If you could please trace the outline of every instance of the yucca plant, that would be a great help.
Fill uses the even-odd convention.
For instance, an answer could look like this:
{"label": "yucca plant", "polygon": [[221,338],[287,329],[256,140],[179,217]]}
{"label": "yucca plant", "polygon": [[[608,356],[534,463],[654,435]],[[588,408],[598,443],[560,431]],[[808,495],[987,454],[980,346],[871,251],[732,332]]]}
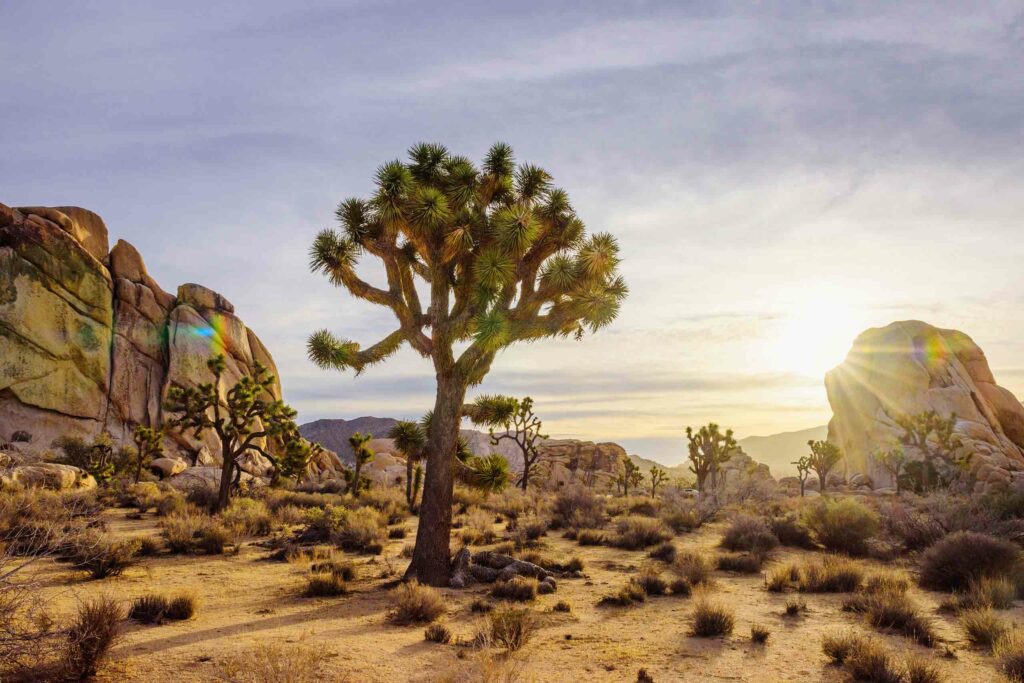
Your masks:
{"label": "yucca plant", "polygon": [[[617,271],[619,260],[616,238],[606,232],[588,236],[565,191],[553,187],[548,172],[529,163],[516,166],[510,146],[495,144],[480,167],[436,144],[417,144],[410,150],[408,162],[390,161],[377,170],[375,191],[369,199],[346,199],[337,208],[340,230],[326,229],[318,233],[311,250],[311,267],[357,298],[389,308],[398,320],[395,330],[367,348],[321,329],[308,340],[309,357],[320,367],[361,371],[390,357],[406,343],[433,363],[437,384],[432,423],[428,432],[426,478],[417,541],[406,577],[437,585],[448,585],[453,467],[466,390],[484,379],[499,351],[519,341],[582,335],[611,323],[628,291]],[[379,258],[388,281],[380,288],[360,278],[356,267],[362,255]],[[423,301],[416,282],[420,281],[430,297]]]}
{"label": "yucca plant", "polygon": [[419,424],[411,421],[398,421],[389,432],[388,437],[394,441],[395,447],[406,456],[406,500],[411,510],[415,506],[414,484],[415,468],[417,463],[422,459],[426,445],[426,439],[425,432]]}
{"label": "yucca plant", "polygon": [[368,444],[372,437],[370,433],[364,434],[357,432],[348,437],[348,441],[352,449],[355,462],[350,489],[354,497],[358,497],[366,485],[363,481],[361,474],[363,466],[373,461],[375,454]]}

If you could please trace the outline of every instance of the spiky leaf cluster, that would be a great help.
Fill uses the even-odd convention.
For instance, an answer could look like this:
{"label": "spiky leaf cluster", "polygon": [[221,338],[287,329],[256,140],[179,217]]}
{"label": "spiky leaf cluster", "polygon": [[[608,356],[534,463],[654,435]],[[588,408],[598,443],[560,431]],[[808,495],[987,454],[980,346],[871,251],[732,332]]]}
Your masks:
{"label": "spiky leaf cluster", "polygon": [[[367,349],[322,329],[312,335],[307,346],[310,358],[321,367],[362,369],[389,357],[406,342],[426,357],[460,342],[470,342],[451,370],[469,383],[479,383],[497,352],[516,341],[585,334],[614,320],[628,289],[616,270],[620,260],[616,239],[606,232],[589,235],[564,191],[553,186],[549,172],[530,164],[516,165],[511,148],[501,143],[492,146],[480,167],[436,144],[418,144],[409,150],[408,161],[391,161],[378,168],[373,195],[343,200],[337,210],[338,227],[320,231],[310,251],[310,266],[356,297],[390,308],[397,318],[397,330]],[[373,286],[356,273],[361,258],[367,254],[382,261],[387,286]],[[422,302],[421,289],[430,295]]]}

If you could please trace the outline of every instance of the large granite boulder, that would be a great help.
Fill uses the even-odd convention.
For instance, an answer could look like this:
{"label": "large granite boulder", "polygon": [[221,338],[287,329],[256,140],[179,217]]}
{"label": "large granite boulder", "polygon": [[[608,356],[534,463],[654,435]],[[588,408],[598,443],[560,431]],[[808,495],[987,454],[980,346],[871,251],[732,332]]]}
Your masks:
{"label": "large granite boulder", "polygon": [[891,448],[901,431],[893,418],[933,410],[945,417],[956,414],[956,432],[962,441],[963,455],[970,456],[970,467],[981,492],[1014,485],[1024,480],[1024,407],[1011,392],[997,385],[982,350],[963,332],[941,329],[919,321],[904,321],[865,331],[856,339],[845,361],[826,375],[825,384],[833,415],[829,425],[829,440],[841,447],[844,457],[842,467],[850,480],[854,474],[866,475],[875,486],[891,486],[893,478],[872,459],[877,448]]}
{"label": "large granite boulder", "polygon": [[[98,215],[76,207],[11,207],[0,205],[0,438],[19,428],[35,434],[34,445],[45,450],[57,436],[78,436],[88,440],[107,430],[117,443],[129,443],[135,425],[158,426],[164,419],[162,406],[168,388],[210,381],[206,360],[221,352],[227,359],[226,385],[253,371],[258,360],[277,376],[273,360],[263,344],[234,313],[234,307],[221,295],[197,284],[182,284],[175,297],[162,289],[148,273],[139,251],[121,239],[109,250],[108,230]],[[219,464],[220,445],[212,435],[199,440],[175,434],[166,439],[167,456],[198,464]],[[258,456],[252,466],[265,472],[268,463]],[[271,390],[276,399],[282,395],[277,381]],[[264,444],[273,451],[278,444]]]}

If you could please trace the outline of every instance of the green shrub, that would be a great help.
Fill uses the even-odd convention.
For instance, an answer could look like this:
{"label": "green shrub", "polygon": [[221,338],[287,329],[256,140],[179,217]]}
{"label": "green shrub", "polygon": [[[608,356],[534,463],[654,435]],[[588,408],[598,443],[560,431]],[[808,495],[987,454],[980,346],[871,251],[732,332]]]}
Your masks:
{"label": "green shrub", "polygon": [[721,604],[714,602],[705,596],[701,596],[696,600],[691,618],[690,635],[697,637],[709,637],[722,636],[731,634],[734,628],[735,618],[732,610]]}
{"label": "green shrub", "polygon": [[337,545],[345,550],[378,554],[382,553],[387,527],[387,520],[380,512],[373,508],[366,507],[350,511],[342,515],[332,538]]}
{"label": "green shrub", "polygon": [[871,509],[851,498],[846,498],[841,500],[825,499],[808,508],[805,513],[803,520],[815,540],[828,550],[854,555],[862,555],[867,553],[869,540],[878,533],[880,526],[878,515]]}
{"label": "green shrub", "polygon": [[273,517],[265,502],[248,498],[234,498],[220,516],[223,523],[235,532],[241,535],[265,536],[270,534],[273,526]]}
{"label": "green shrub", "polygon": [[779,542],[763,519],[747,515],[740,515],[735,518],[722,537],[720,545],[727,550],[766,553],[778,546]]}
{"label": "green shrub", "polygon": [[954,532],[939,540],[922,555],[920,563],[920,582],[925,587],[937,590],[948,590],[967,589],[972,582],[983,578],[1008,574],[1018,562],[1020,554],[1016,546],[1008,541],[969,531]]}

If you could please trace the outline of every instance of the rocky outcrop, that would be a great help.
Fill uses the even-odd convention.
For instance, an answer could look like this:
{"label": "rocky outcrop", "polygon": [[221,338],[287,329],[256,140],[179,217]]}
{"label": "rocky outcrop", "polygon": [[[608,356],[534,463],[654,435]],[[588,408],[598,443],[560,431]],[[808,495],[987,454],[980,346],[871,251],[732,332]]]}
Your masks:
{"label": "rocky outcrop", "polygon": [[978,489],[984,491],[1024,484],[1024,408],[1013,394],[996,383],[983,352],[964,332],[940,329],[919,321],[905,321],[867,330],[858,337],[844,362],[826,375],[825,384],[833,414],[827,437],[843,450],[846,477],[862,473],[875,485],[888,487],[893,478],[872,459],[876,449],[892,447],[901,432],[893,418],[933,410],[945,417],[956,414],[955,433],[961,438],[962,455],[970,456],[969,465]]}
{"label": "rocky outcrop", "polygon": [[[148,273],[140,253],[123,239],[109,249],[107,228],[97,214],[75,207],[14,207],[0,206],[0,438],[19,428],[33,433],[35,446],[45,448],[57,437],[68,435],[90,439],[107,430],[116,442],[129,442],[135,425],[157,426],[163,421],[162,403],[170,386],[210,381],[205,361],[220,352],[227,358],[226,384],[252,372],[257,360],[277,375],[271,356],[259,339],[234,315],[234,308],[223,296],[197,284],[184,284],[172,295],[163,290]],[[172,458],[213,465],[219,461],[219,445],[212,435],[200,440],[173,434],[164,446]],[[280,398],[280,384],[274,383],[273,395]]]}
{"label": "rocky outcrop", "polygon": [[538,464],[541,469],[540,477],[549,487],[561,487],[577,481],[602,491],[614,491],[620,464],[627,456],[625,449],[620,445],[608,442],[598,443],[573,439],[549,439],[539,447],[540,457]]}

